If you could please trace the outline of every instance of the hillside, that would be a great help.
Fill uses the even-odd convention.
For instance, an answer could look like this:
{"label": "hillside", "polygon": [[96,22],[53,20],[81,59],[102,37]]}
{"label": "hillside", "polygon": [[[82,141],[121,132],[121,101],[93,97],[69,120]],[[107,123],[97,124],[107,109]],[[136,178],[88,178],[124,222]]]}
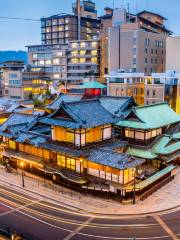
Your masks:
{"label": "hillside", "polygon": [[27,63],[27,52],[23,51],[0,51],[0,62],[2,62],[10,60],[16,60],[25,61],[23,62]]}

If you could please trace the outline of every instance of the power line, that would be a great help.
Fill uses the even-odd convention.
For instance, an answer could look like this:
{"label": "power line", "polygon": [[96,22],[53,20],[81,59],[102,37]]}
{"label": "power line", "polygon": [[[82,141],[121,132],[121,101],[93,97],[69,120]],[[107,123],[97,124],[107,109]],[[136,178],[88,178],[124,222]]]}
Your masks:
{"label": "power line", "polygon": [[37,22],[41,21],[38,19],[24,18],[14,17],[0,16],[0,19],[5,19],[14,20],[27,21],[33,21]]}

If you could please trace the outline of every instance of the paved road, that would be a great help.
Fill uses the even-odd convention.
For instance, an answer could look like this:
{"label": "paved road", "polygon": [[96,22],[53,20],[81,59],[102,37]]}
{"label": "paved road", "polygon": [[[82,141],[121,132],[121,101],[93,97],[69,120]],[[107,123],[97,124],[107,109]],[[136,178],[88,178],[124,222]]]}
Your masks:
{"label": "paved road", "polygon": [[12,229],[24,235],[27,239],[36,240],[103,240],[116,240],[143,239],[147,239],[151,240],[156,239],[162,240],[175,239],[173,240],[180,239],[180,208],[158,214],[133,216],[101,215],[86,213],[79,209],[79,210],[69,206],[64,203],[60,205],[47,201],[40,197],[36,197],[28,195],[20,190],[14,190],[9,187],[1,186],[0,189],[0,224],[1,228],[8,226]]}

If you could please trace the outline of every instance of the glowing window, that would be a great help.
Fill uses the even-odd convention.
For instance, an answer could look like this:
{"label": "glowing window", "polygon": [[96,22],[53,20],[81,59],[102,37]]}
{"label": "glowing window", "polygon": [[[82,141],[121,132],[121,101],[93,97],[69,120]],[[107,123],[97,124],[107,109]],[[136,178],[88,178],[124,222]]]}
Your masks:
{"label": "glowing window", "polygon": [[80,55],[85,55],[86,51],[82,50],[80,51]]}
{"label": "glowing window", "polygon": [[85,48],[86,47],[86,43],[85,42],[81,42],[80,45],[80,47]]}
{"label": "glowing window", "polygon": [[97,42],[92,42],[92,47],[97,47]]}
{"label": "glowing window", "polygon": [[60,75],[58,74],[54,74],[54,78],[57,79],[61,78],[60,77]]}
{"label": "glowing window", "polygon": [[78,59],[76,58],[72,58],[71,61],[73,63],[78,63]]}
{"label": "glowing window", "polygon": [[85,63],[86,59],[84,58],[80,58],[80,63]]}
{"label": "glowing window", "polygon": [[24,88],[24,91],[32,91],[32,88]]}
{"label": "glowing window", "polygon": [[97,55],[97,50],[94,50],[92,51],[91,52],[92,55]]}
{"label": "glowing window", "polygon": [[58,59],[53,59],[53,64],[59,64],[60,62],[61,61],[57,58]]}
{"label": "glowing window", "polygon": [[56,55],[58,56],[62,56],[64,54],[61,52],[57,52]]}
{"label": "glowing window", "polygon": [[90,60],[94,63],[97,63],[97,58],[93,58]]}
{"label": "glowing window", "polygon": [[47,60],[46,59],[45,64],[50,65],[51,65],[51,60]]}
{"label": "glowing window", "polygon": [[78,51],[72,51],[72,56],[76,56],[78,53]]}
{"label": "glowing window", "polygon": [[16,149],[16,143],[14,141],[10,140],[9,141],[9,147],[13,149]]}
{"label": "glowing window", "polygon": [[72,45],[72,48],[77,48],[78,44],[77,46],[77,43],[72,43],[71,47]]}
{"label": "glowing window", "polygon": [[37,59],[38,55],[36,54],[34,54],[32,55],[33,59]]}

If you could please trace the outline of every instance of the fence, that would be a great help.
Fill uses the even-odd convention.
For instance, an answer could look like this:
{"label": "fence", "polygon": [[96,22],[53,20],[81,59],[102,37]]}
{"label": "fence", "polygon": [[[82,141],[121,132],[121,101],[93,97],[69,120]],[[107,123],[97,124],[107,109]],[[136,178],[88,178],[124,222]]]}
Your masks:
{"label": "fence", "polygon": [[145,199],[153,193],[160,189],[162,187],[166,184],[174,179],[174,175],[172,176],[170,176],[158,183],[150,189],[142,194],[143,195],[140,195],[139,199],[142,200],[144,200]]}

